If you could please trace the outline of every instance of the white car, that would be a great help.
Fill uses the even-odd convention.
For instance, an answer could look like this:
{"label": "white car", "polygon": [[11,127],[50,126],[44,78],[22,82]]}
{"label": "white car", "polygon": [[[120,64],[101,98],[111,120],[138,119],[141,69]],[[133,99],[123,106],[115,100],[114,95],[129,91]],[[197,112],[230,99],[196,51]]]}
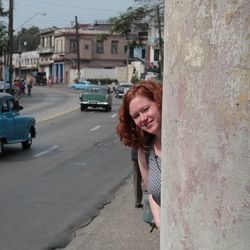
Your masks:
{"label": "white car", "polygon": [[122,98],[126,93],[133,85],[132,83],[120,83],[116,89],[115,92],[115,96],[118,98]]}

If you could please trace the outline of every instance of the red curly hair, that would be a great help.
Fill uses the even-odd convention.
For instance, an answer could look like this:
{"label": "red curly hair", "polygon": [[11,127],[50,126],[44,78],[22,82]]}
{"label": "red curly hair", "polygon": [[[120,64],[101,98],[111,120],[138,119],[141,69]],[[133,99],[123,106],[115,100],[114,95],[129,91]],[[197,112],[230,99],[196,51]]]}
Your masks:
{"label": "red curly hair", "polygon": [[123,98],[123,101],[119,110],[119,123],[116,128],[117,133],[124,145],[137,149],[140,148],[147,150],[151,143],[154,137],[155,136],[144,131],[137,127],[129,112],[129,107],[131,100],[135,98],[137,95],[142,96],[147,98],[151,101],[156,103],[161,114],[162,108],[162,84],[153,81],[141,80],[134,85],[125,95]]}

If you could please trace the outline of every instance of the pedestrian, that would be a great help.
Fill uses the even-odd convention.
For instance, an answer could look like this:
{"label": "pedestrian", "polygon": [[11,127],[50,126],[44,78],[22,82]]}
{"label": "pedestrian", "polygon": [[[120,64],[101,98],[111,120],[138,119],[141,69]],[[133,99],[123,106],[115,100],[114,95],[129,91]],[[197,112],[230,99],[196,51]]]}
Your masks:
{"label": "pedestrian", "polygon": [[155,224],[157,228],[160,228],[160,208],[161,200],[160,202],[161,190],[161,132],[162,110],[162,84],[148,80],[148,81],[143,80],[135,84],[124,96],[119,112],[119,122],[117,126],[117,133],[123,143],[127,146],[138,149],[138,157],[139,165],[143,181],[148,191],[148,197]]}
{"label": "pedestrian", "polygon": [[25,81],[26,80],[22,79],[20,85],[20,92],[21,94],[25,94]]}
{"label": "pedestrian", "polygon": [[32,82],[32,80],[29,80],[29,82],[27,86],[28,90],[28,96],[31,96]]}
{"label": "pedestrian", "polygon": [[143,195],[142,186],[142,179],[139,166],[138,159],[138,150],[132,148],[131,151],[131,159],[133,163],[133,184],[134,188],[135,204],[135,208],[139,208],[143,207],[142,202],[142,193]]}

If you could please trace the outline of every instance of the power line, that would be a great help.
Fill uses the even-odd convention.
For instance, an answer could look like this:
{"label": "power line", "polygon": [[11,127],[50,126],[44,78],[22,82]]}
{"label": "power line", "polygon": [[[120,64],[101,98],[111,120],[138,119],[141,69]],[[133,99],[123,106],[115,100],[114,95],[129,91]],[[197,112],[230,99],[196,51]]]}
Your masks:
{"label": "power line", "polygon": [[[64,4],[60,3],[60,5],[58,6],[58,3],[54,3],[56,2],[53,0],[53,2],[42,1],[38,0],[40,1],[28,0],[22,0],[22,6],[23,6],[25,1],[29,2],[34,3],[40,4],[44,6],[44,4],[50,5],[60,7],[60,6],[65,7],[66,7],[79,10],[80,9],[84,10],[101,11],[118,11],[118,9],[102,8],[95,8],[81,7],[81,5],[79,6],[80,5]],[[84,3],[82,2],[84,1],[80,1],[80,4]]]}

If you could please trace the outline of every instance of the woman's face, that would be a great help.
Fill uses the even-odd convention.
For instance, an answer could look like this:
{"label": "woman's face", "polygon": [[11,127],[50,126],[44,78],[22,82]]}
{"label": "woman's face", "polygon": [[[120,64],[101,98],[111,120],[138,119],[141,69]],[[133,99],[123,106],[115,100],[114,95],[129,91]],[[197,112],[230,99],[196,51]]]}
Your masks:
{"label": "woman's face", "polygon": [[161,133],[161,114],[155,102],[153,102],[147,98],[139,95],[132,99],[129,105],[129,112],[136,125],[137,126],[141,129],[151,134],[160,135]]}

